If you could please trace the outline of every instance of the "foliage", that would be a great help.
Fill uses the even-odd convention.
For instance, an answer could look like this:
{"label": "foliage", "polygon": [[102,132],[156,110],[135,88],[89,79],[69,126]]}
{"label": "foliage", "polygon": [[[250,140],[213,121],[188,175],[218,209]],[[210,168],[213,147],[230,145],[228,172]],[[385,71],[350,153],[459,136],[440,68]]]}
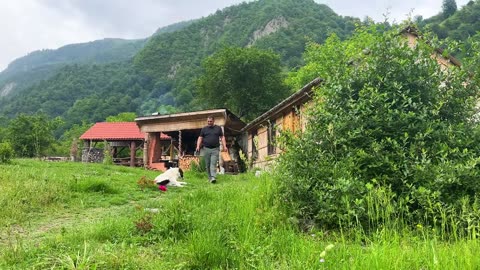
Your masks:
{"label": "foliage", "polygon": [[102,40],[98,40],[86,43],[66,45],[55,50],[40,50],[32,52],[27,55],[17,59],[10,63],[7,69],[0,73],[0,90],[6,85],[13,83],[14,87],[10,92],[14,95],[33,85],[38,83],[55,75],[65,66],[75,64],[104,64],[114,62],[120,62],[130,60],[144,45],[147,39],[135,40],[130,40],[106,38]]}
{"label": "foliage", "polygon": [[190,170],[198,173],[202,173],[206,172],[206,165],[205,160],[203,156],[199,156],[198,162],[195,161],[195,160],[191,162],[190,166]]}
{"label": "foliage", "polygon": [[104,141],[104,151],[103,149],[104,157],[102,163],[106,165],[113,165],[113,161],[112,148],[109,143],[105,140]]}
{"label": "foliage", "polygon": [[161,35],[161,34],[174,32],[182,29],[188,26],[194,22],[196,20],[191,20],[187,21],[184,21],[176,23],[159,28],[152,36]]}
{"label": "foliage", "polygon": [[[441,39],[449,38],[455,40],[464,42],[470,37],[475,36],[480,29],[480,23],[478,23],[478,17],[480,14],[480,2],[476,1],[471,1],[459,10],[456,9],[455,0],[444,0],[443,12],[437,15],[420,22],[420,26],[433,31]],[[459,57],[463,57],[458,50],[457,53]],[[448,3],[448,6],[444,6]],[[446,8],[450,11],[445,10]]]}
{"label": "foliage", "polygon": [[7,137],[12,144],[15,152],[21,157],[39,157],[45,154],[55,140],[53,132],[62,122],[60,118],[50,119],[45,114],[31,115],[21,114],[10,121],[7,128]]}
{"label": "foliage", "polygon": [[473,204],[479,191],[479,129],[474,115],[476,102],[478,98],[478,73],[469,70],[478,70],[478,66],[442,68],[431,56],[434,49],[421,42],[411,49],[398,28],[386,32],[373,26],[368,28],[359,28],[353,37],[343,42],[333,36],[323,45],[311,44],[306,54],[306,66],[302,68],[291,78],[290,82],[304,82],[308,78],[321,76],[326,82],[316,90],[316,98],[308,117],[309,121],[305,133],[297,136],[284,135],[282,143],[286,153],[280,158],[281,184],[285,192],[283,197],[302,219],[327,227],[335,227],[358,222],[365,225],[367,218],[367,210],[365,196],[371,188],[384,187],[392,190],[395,202],[408,208],[407,220],[412,221],[426,217],[433,223],[443,214],[436,210],[441,205],[453,212],[462,208],[459,202],[462,198]]}
{"label": "foliage", "polygon": [[115,116],[109,116],[106,118],[106,122],[133,122],[137,116],[135,112],[123,112],[121,113],[120,113]]}
{"label": "foliage", "polygon": [[200,101],[212,108],[227,108],[246,121],[252,120],[275,105],[282,99],[288,95],[288,90],[284,85],[281,70],[280,60],[278,56],[270,52],[261,50],[254,48],[241,48],[229,47],[218,52],[205,60],[203,64],[204,71],[201,76],[198,82],[199,94]]}
{"label": "foliage", "polygon": [[446,17],[448,17],[455,13],[457,10],[457,5],[455,0],[443,0],[442,9],[443,15]]}
{"label": "foliage", "polygon": [[76,142],[78,147],[78,142],[81,135],[86,132],[89,128],[94,125],[83,121],[81,125],[75,124],[69,129],[64,132],[57,141],[57,143],[52,146],[52,150],[55,154],[65,156],[71,154],[71,148]]}
{"label": "foliage", "polygon": [[[201,70],[200,66],[204,59],[225,47],[254,47],[266,50],[272,50],[281,56],[282,64],[291,67],[301,65],[301,56],[307,40],[322,42],[332,31],[342,37],[347,36],[354,30],[354,23],[359,22],[358,19],[341,17],[334,13],[331,9],[324,5],[320,5],[311,0],[268,0],[244,3],[221,10],[207,17],[193,22],[181,30],[152,37],[141,51],[135,56],[134,63],[137,68],[154,79],[156,83],[168,86],[170,91],[159,94],[163,104],[171,105],[184,110],[207,109],[205,105],[195,101],[195,82]],[[283,25],[275,22],[283,22],[285,26],[274,29],[271,25]]]}
{"label": "foliage", "polygon": [[127,63],[116,63],[105,65],[92,65],[86,66],[74,65],[63,68],[59,73],[52,78],[26,89],[17,95],[0,100],[0,113],[13,118],[19,113],[34,114],[42,112],[51,117],[61,116],[65,120],[65,124],[60,129],[58,135],[75,125],[84,122],[91,123],[102,121],[109,116],[116,115],[123,112],[136,112],[143,100],[149,96],[149,90],[152,86],[151,81],[139,74]]}
{"label": "foliage", "polygon": [[154,217],[150,214],[146,214],[146,215],[142,217],[137,221],[134,222],[137,230],[141,235],[143,235],[149,232],[153,229],[154,225],[153,226],[152,219]]}
{"label": "foliage", "polygon": [[15,153],[11,144],[7,141],[4,142],[0,142],[0,163],[6,163],[10,162],[13,157],[14,157]]}
{"label": "foliage", "polygon": [[77,44],[72,44],[61,47],[55,50],[40,50],[32,52],[25,56],[17,59],[9,64],[7,71],[9,72],[30,69],[35,69],[39,67],[58,64],[89,63],[89,64],[98,63],[120,62],[131,59],[143,46],[147,39],[130,40],[107,38],[106,39],[98,40],[90,42]]}
{"label": "foliage", "polygon": [[151,179],[148,179],[147,176],[143,175],[137,180],[137,184],[139,188],[143,191],[150,189],[155,188],[157,187],[155,181]]}

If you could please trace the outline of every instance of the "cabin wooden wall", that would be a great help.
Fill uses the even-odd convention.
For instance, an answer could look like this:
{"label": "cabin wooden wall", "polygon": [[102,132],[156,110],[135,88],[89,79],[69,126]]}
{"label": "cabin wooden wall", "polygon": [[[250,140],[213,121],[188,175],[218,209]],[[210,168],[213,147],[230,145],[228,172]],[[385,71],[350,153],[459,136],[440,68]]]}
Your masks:
{"label": "cabin wooden wall", "polygon": [[[252,157],[254,160],[252,164],[253,167],[264,169],[270,165],[281,152],[281,148],[277,147],[275,153],[269,155],[268,150],[268,122],[265,122],[255,130],[249,131],[248,136],[248,157],[251,161]],[[292,108],[274,119],[276,127],[276,137],[280,136],[281,132],[287,130],[293,132],[300,132],[304,131],[306,127],[305,110],[311,103],[309,102]],[[254,136],[256,130],[257,144],[257,155],[255,159],[253,151]]]}

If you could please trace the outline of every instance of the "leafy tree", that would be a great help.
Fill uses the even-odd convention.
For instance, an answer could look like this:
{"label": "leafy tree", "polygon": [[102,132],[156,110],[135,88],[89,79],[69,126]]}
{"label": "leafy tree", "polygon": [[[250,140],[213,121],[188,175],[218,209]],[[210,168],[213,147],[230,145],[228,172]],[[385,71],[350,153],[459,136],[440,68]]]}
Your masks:
{"label": "leafy tree", "polygon": [[72,146],[75,142],[78,146],[78,141],[81,135],[86,132],[89,128],[93,126],[93,124],[85,122],[84,121],[81,125],[77,124],[75,124],[70,128],[64,132],[58,141],[58,143],[54,145],[55,153],[59,155],[66,156],[70,155],[70,150]]}
{"label": "leafy tree", "polygon": [[261,50],[254,48],[244,48],[228,47],[206,59],[203,64],[204,72],[198,81],[199,96],[201,101],[208,107],[213,108],[227,108],[231,110],[240,117],[247,121],[251,120],[275,105],[288,94],[287,89],[283,83],[283,79],[280,60],[278,56],[271,52]]}
{"label": "leafy tree", "polygon": [[442,9],[443,14],[445,17],[449,17],[454,14],[457,10],[457,5],[455,0],[443,0]]}
{"label": "leafy tree", "polygon": [[55,140],[53,132],[54,132],[56,128],[60,126],[62,122],[59,118],[50,119],[44,114],[31,115],[21,114],[16,117],[17,118],[11,120],[7,128],[7,135],[8,139],[11,143],[14,150],[20,157],[39,157],[44,154],[46,154],[52,144]]}
{"label": "leafy tree", "polygon": [[316,97],[308,114],[309,121],[305,132],[297,137],[286,135],[281,138],[281,145],[286,149],[279,160],[280,188],[284,194],[283,198],[301,219],[313,221],[321,226],[330,227],[360,223],[366,225],[371,221],[367,212],[370,205],[366,198],[375,190],[392,190],[392,204],[414,222],[434,222],[441,219],[441,209],[448,209],[448,214],[454,217],[475,200],[480,188],[480,176],[478,172],[480,148],[475,106],[478,96],[478,52],[472,56],[473,61],[460,68],[455,67],[444,69],[431,57],[433,49],[421,42],[412,49],[397,28],[384,33],[374,26],[367,29],[360,28],[351,39],[343,41],[334,36],[330,37],[324,45],[310,44],[305,56],[307,64],[290,78],[290,82],[302,84],[318,76],[326,80],[316,91]]}
{"label": "leafy tree", "polygon": [[115,116],[110,116],[106,118],[106,122],[133,122],[136,117],[136,113],[134,112],[123,112],[125,113],[120,113]]}

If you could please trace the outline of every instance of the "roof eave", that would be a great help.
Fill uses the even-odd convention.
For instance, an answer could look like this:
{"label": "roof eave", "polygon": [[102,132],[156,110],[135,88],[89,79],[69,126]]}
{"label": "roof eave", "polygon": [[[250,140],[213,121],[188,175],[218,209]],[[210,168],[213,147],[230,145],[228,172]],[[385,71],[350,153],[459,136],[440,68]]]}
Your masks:
{"label": "roof eave", "polygon": [[242,129],[241,132],[247,131],[255,127],[261,123],[266,120],[285,109],[285,108],[290,106],[296,103],[302,99],[306,97],[311,100],[313,87],[320,85],[324,80],[320,78],[316,78],[307,84],[298,91],[287,98],[263,114],[253,120]]}

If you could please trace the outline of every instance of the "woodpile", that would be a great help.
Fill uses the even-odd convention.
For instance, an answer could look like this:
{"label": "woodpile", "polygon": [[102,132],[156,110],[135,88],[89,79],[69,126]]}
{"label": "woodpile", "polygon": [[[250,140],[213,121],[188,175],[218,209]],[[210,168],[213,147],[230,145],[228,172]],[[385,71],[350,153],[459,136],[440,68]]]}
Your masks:
{"label": "woodpile", "polygon": [[191,164],[193,162],[197,162],[195,163],[199,164],[199,158],[200,157],[196,156],[185,155],[179,159],[179,168],[180,168],[185,171],[190,170]]}
{"label": "woodpile", "polygon": [[84,148],[82,151],[82,162],[87,162],[100,163],[103,161],[104,157],[103,149],[93,148],[87,149],[89,148]]}

